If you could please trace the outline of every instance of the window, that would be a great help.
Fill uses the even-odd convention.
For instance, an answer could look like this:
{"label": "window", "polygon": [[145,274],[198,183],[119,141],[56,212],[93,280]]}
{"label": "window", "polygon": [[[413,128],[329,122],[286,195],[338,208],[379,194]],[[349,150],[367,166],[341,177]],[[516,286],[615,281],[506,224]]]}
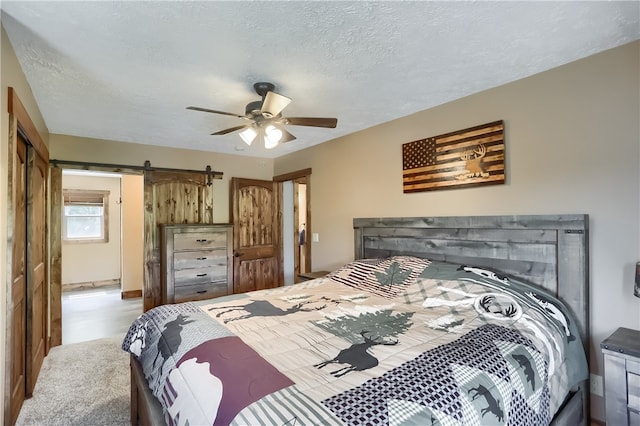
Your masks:
{"label": "window", "polygon": [[64,189],[63,192],[64,199],[63,208],[63,221],[62,225],[63,239],[67,242],[108,242],[108,203],[109,191]]}

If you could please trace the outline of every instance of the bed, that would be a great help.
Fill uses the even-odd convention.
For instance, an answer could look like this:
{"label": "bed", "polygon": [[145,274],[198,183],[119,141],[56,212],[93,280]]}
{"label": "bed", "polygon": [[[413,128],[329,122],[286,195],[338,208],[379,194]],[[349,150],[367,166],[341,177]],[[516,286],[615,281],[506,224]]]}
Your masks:
{"label": "bed", "polygon": [[131,355],[131,424],[363,424],[465,425],[470,424],[588,424],[588,364],[585,352],[588,336],[588,215],[523,215],[519,216],[486,216],[353,219],[355,259],[327,276],[291,286],[230,296],[194,303],[160,306],[145,313],[133,323],[122,345]]}

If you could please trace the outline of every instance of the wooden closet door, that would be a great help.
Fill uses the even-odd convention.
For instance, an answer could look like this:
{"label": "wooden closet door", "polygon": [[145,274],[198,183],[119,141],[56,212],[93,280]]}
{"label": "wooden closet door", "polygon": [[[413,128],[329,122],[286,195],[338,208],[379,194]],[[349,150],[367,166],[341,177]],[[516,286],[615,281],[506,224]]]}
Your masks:
{"label": "wooden closet door", "polygon": [[144,235],[145,265],[143,291],[143,298],[144,312],[162,303],[160,264],[160,239],[159,224],[213,224],[213,188],[206,183],[206,175],[201,173],[150,171],[145,172],[144,195],[145,214],[144,219]]}
{"label": "wooden closet door", "polygon": [[46,221],[48,161],[39,156],[34,149],[28,149],[28,162],[27,235],[27,334],[28,338],[26,344],[27,356],[26,395],[30,396],[33,391],[42,363],[46,354],[47,323],[47,302],[48,298],[47,279],[47,270]]}
{"label": "wooden closet door", "polygon": [[8,297],[7,332],[8,355],[7,366],[8,405],[4,419],[11,424],[15,423],[24,399],[32,394],[48,345],[47,337],[48,291],[46,231],[47,186],[49,152],[27,112],[12,87],[8,87],[9,137],[9,153],[10,157],[9,178],[10,201],[8,207],[8,235],[10,243],[10,274],[11,280]]}
{"label": "wooden closet door", "polygon": [[8,337],[10,342],[11,352],[10,379],[10,424],[15,424],[21,407],[25,399],[26,379],[26,319],[27,315],[26,288],[26,239],[26,184],[27,162],[27,147],[25,141],[19,137],[14,162],[13,193],[12,197],[14,201],[13,218],[13,228],[11,292],[12,322]]}

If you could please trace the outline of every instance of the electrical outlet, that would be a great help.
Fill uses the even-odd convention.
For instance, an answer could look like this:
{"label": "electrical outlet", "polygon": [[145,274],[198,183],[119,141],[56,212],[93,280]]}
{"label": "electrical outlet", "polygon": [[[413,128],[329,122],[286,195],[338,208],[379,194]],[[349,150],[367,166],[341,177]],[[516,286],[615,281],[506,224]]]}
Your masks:
{"label": "electrical outlet", "polygon": [[599,375],[594,374],[590,374],[590,392],[595,395],[602,397],[603,395],[603,377]]}

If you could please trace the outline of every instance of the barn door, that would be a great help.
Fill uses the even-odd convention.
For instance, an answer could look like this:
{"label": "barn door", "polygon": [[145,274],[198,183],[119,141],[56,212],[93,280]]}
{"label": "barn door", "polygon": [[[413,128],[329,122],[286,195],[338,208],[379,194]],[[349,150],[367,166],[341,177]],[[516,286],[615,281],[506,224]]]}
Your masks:
{"label": "barn door", "polygon": [[213,223],[213,193],[212,186],[207,186],[207,176],[201,173],[153,171],[145,171],[144,194],[145,213],[144,218],[144,235],[145,265],[143,289],[144,312],[161,304],[160,253],[160,245],[159,224]]}
{"label": "barn door", "polygon": [[231,185],[231,196],[234,248],[234,293],[238,293],[275,287],[279,285],[277,224],[274,205],[274,183],[270,181],[236,178],[232,178]]}

